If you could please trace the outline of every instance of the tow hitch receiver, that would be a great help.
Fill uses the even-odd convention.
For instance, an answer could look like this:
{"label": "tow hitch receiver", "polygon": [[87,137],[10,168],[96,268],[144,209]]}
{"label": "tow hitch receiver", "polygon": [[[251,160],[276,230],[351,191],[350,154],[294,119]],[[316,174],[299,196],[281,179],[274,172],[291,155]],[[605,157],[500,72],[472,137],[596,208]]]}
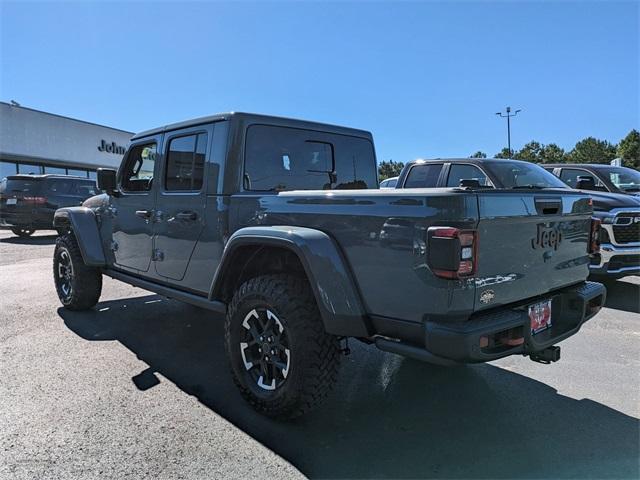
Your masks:
{"label": "tow hitch receiver", "polygon": [[544,364],[549,364],[558,361],[560,358],[560,346],[551,346],[541,351],[530,354],[530,359],[533,361]]}

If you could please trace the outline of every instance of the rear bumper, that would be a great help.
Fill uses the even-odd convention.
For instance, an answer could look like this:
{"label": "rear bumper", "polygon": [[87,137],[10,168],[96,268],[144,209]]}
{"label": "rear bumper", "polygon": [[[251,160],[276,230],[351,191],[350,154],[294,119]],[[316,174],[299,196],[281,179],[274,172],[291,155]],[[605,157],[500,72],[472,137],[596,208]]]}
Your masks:
{"label": "rear bumper", "polygon": [[[427,321],[424,325],[425,344],[423,348],[384,338],[378,338],[375,343],[380,349],[439,364],[474,363],[485,362],[516,354],[528,355],[545,349],[577,333],[583,324],[595,315],[604,304],[606,297],[606,289],[602,284],[594,282],[584,282],[577,285],[552,292],[544,296],[527,300],[520,304],[512,305],[476,315],[463,322],[455,323],[435,322]],[[527,306],[546,299],[552,299],[552,327],[532,336]]]}
{"label": "rear bumper", "polygon": [[598,253],[590,266],[590,273],[594,275],[604,275],[614,277],[621,277],[629,275],[640,275],[640,245],[622,246],[617,246],[610,243],[601,244],[599,255]]}

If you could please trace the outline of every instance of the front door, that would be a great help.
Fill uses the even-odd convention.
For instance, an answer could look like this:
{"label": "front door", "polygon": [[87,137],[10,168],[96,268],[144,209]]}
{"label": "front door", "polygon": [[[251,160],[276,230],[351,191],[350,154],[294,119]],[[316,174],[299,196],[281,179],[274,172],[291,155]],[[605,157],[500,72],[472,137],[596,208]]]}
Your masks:
{"label": "front door", "polygon": [[131,145],[118,176],[119,180],[119,194],[112,197],[112,204],[114,208],[113,227],[113,247],[116,266],[126,270],[130,270],[140,273],[148,272],[150,265],[153,248],[152,244],[154,224],[154,213],[155,197],[153,187],[155,172],[158,167],[158,155],[161,145],[161,136],[147,138]]}
{"label": "front door", "polygon": [[206,178],[205,170],[212,133],[212,125],[204,125],[172,132],[165,135],[162,175],[157,181],[156,218],[154,248],[155,270],[162,277],[175,281],[182,281],[196,244],[205,227]]}

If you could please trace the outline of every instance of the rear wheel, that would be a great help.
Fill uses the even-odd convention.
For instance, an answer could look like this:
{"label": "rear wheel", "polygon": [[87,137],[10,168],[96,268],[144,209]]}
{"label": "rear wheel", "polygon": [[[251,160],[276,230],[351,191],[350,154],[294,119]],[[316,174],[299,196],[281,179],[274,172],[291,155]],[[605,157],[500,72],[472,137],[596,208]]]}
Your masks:
{"label": "rear wheel", "polygon": [[20,237],[25,238],[30,237],[35,231],[34,229],[16,228],[12,228],[11,231],[16,235]]}
{"label": "rear wheel", "polygon": [[101,293],[102,283],[102,275],[99,269],[85,265],[74,234],[70,232],[57,238],[53,262],[53,273],[57,294],[63,306],[70,310],[84,310],[92,308],[98,301]]}
{"label": "rear wheel", "polygon": [[237,290],[229,306],[225,324],[225,345],[234,380],[244,397],[257,411],[271,417],[292,418],[309,411],[324,399],[335,383],[340,355],[338,338],[325,332],[315,300],[306,279],[291,275],[277,274],[257,277],[247,281]]}

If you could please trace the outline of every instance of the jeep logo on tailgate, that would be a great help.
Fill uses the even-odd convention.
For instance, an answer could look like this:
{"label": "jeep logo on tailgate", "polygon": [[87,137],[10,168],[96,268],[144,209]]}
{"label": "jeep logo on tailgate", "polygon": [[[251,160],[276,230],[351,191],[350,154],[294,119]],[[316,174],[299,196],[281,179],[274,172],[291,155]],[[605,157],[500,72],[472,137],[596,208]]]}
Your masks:
{"label": "jeep logo on tailgate", "polygon": [[543,223],[537,225],[537,235],[531,242],[534,249],[540,248],[545,249],[550,248],[557,249],[562,240],[562,235],[557,227],[549,227]]}

